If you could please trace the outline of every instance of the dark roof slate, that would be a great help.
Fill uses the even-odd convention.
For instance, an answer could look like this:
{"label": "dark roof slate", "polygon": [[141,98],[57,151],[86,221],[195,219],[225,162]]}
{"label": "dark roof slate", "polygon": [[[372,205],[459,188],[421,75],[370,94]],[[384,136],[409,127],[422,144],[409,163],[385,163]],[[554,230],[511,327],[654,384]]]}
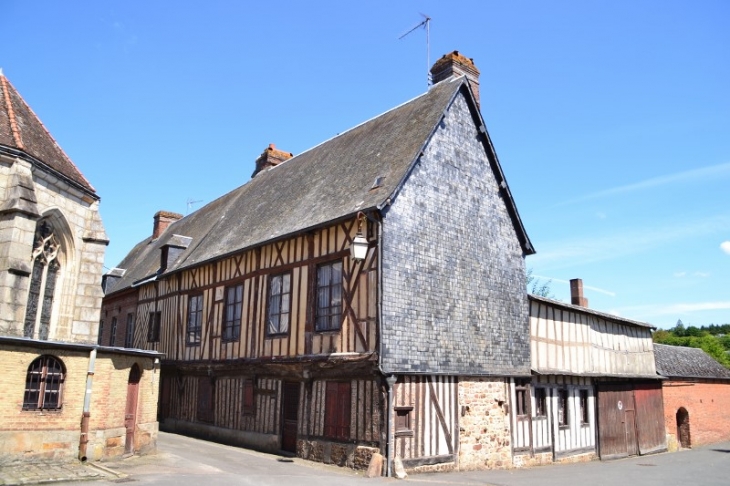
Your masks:
{"label": "dark roof slate", "polygon": [[28,155],[44,164],[54,171],[69,179],[91,194],[95,194],[95,190],[57,143],[36,115],[5,76],[0,71],[0,146],[8,147]]}
{"label": "dark roof slate", "polygon": [[723,366],[701,349],[686,347],[654,344],[654,353],[657,372],[661,375],[671,378],[695,378],[718,379],[730,379],[730,370]]}
{"label": "dark roof slate", "polygon": [[[455,97],[460,91],[471,98],[466,79],[462,77],[435,84],[427,93],[357,126],[303,153],[259,173],[246,183],[169,226],[158,240],[147,239],[138,244],[117,267],[128,270],[110,291],[118,291],[155,274],[159,267],[159,249],[173,234],[192,237],[191,245],[166,272],[189,267],[350,216],[358,212],[382,208],[397,191]],[[523,241],[529,242],[510,198],[511,210]],[[373,188],[375,179],[383,177],[381,186]]]}

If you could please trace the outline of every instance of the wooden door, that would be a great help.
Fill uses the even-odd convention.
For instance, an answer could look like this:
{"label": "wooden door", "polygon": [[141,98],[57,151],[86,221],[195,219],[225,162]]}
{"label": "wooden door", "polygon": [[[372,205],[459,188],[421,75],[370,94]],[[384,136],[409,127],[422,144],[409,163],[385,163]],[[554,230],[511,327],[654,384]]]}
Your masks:
{"label": "wooden door", "polygon": [[134,440],[136,425],[136,416],[139,388],[139,384],[141,377],[141,370],[135,363],[130,371],[128,382],[126,402],[125,413],[125,426],[126,432],[125,453],[130,454],[134,452]]}
{"label": "wooden door", "polygon": [[282,389],[282,409],[281,413],[282,419],[282,429],[281,450],[289,452],[296,453],[298,424],[298,415],[299,395],[300,387],[299,383],[291,382],[284,382]]}
{"label": "wooden door", "polygon": [[609,459],[623,457],[638,453],[638,446],[636,438],[634,396],[631,384],[600,384],[598,388],[598,419],[599,449],[601,459]]}
{"label": "wooden door", "polygon": [[636,418],[639,453],[645,454],[662,451],[666,450],[666,434],[664,417],[662,384],[658,383],[640,383],[635,385],[634,393],[636,408]]}
{"label": "wooden door", "polygon": [[690,448],[691,446],[690,425],[688,412],[683,406],[676,412],[677,434],[678,438],[681,448]]}

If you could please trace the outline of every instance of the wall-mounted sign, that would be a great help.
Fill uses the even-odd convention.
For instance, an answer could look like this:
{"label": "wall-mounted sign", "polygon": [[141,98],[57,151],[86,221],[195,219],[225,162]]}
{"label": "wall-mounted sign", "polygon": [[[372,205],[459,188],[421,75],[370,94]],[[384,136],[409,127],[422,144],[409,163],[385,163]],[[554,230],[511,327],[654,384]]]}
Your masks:
{"label": "wall-mounted sign", "polygon": [[618,410],[622,410],[623,409],[623,405],[622,401],[619,400],[617,404]]}

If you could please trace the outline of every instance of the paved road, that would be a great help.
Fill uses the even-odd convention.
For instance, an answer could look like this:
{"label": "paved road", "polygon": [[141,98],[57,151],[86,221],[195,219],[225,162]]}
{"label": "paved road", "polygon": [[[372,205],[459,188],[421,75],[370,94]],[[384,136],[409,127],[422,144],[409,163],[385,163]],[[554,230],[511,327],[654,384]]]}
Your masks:
{"label": "paved road", "polygon": [[[289,459],[160,432],[158,444],[159,453],[153,456],[135,457],[105,464],[117,471],[127,474],[127,478],[112,482],[135,482],[141,485],[182,486],[278,485],[329,486],[396,484],[398,480],[390,478],[369,479],[348,469],[314,463],[297,459]],[[730,486],[730,441],[708,447],[679,452],[639,457],[615,461],[568,465],[557,465],[507,471],[489,471],[411,475],[404,483],[423,486],[433,486],[454,484],[489,486],[569,486],[575,484],[595,486],[610,485],[632,486],[705,485]],[[109,486],[110,480],[99,480],[83,484]]]}

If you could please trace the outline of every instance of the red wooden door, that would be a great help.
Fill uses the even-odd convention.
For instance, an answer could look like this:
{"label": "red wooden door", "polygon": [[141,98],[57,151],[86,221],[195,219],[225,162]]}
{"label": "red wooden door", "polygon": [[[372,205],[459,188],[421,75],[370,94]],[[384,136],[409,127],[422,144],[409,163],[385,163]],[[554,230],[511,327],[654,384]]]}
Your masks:
{"label": "red wooden door", "polygon": [[636,416],[639,452],[645,454],[666,450],[666,435],[664,417],[662,386],[660,383],[641,383],[635,385],[634,393],[636,406]]}
{"label": "red wooden door", "polygon": [[126,430],[125,453],[130,454],[134,452],[134,436],[136,425],[136,414],[139,388],[139,384],[141,377],[141,372],[137,364],[134,364],[130,372],[128,382],[127,394],[125,412],[125,426]]}
{"label": "red wooden door", "polygon": [[299,391],[300,387],[299,383],[285,383],[283,384],[282,397],[282,432],[281,449],[288,452],[296,453],[298,422]]}

